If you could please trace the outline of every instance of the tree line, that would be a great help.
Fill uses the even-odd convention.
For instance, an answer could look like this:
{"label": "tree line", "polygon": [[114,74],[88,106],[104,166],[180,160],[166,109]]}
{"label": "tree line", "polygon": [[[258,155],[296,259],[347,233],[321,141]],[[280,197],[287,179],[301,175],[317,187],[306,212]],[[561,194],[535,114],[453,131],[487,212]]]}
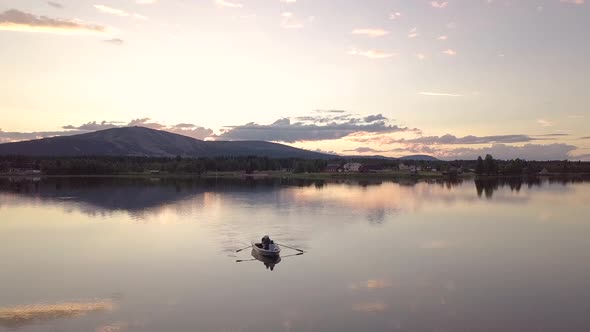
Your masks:
{"label": "tree line", "polygon": [[408,165],[419,166],[423,169],[435,169],[443,172],[460,168],[464,171],[473,172],[479,175],[503,175],[536,174],[545,168],[549,173],[585,173],[590,174],[590,162],[554,161],[527,161],[522,159],[504,160],[496,160],[490,154],[475,160],[457,160],[451,161],[429,160],[413,161],[389,159],[363,158],[336,158],[331,160],[317,159],[275,158],[251,156],[247,157],[184,158],[179,156],[171,158],[161,157],[118,156],[52,157],[0,156],[0,173],[5,173],[12,169],[35,169],[49,175],[107,175],[137,173],[144,173],[152,171],[173,174],[200,174],[208,172],[240,172],[251,173],[259,171],[276,171],[280,170],[297,173],[315,173],[325,171],[327,164],[337,164],[341,166],[348,162],[352,161],[374,166],[378,169],[397,169],[401,163]]}
{"label": "tree line", "polygon": [[153,157],[118,157],[100,156],[78,157],[57,157],[39,158],[19,156],[0,157],[0,173],[5,173],[12,169],[26,169],[39,170],[48,175],[109,175],[131,173],[160,172],[172,174],[200,174],[208,172],[219,172],[242,171],[248,173],[252,173],[256,171],[272,171],[285,170],[299,172],[322,172],[328,162],[324,160],[308,160],[293,158],[283,158],[277,159],[253,156],[245,157],[188,158],[183,158],[179,156],[173,158]]}

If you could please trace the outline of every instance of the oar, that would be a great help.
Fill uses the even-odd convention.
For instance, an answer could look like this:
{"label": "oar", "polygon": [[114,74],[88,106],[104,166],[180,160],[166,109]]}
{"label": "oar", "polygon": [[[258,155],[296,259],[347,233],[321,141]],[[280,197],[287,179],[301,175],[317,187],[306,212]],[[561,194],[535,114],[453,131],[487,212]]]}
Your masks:
{"label": "oar", "polygon": [[[281,259],[302,255],[305,253],[301,252],[300,253],[294,254],[283,256],[281,256]],[[237,263],[243,262],[254,261],[259,260],[255,258],[251,259],[236,260]]]}
{"label": "oar", "polygon": [[249,246],[238,250],[236,250],[236,253],[240,252],[244,250],[252,247],[252,245]]}
{"label": "oar", "polygon": [[302,252],[299,252],[299,253],[283,256],[281,256],[281,259],[288,258],[288,257],[292,257],[301,255],[305,254]]}
{"label": "oar", "polygon": [[257,259],[247,259],[245,260],[237,260],[235,261],[239,263],[242,262],[253,261]]}
{"label": "oar", "polygon": [[277,243],[278,245],[291,249],[298,251],[301,253],[302,253],[306,252],[304,250],[291,247],[288,246],[283,244]]}

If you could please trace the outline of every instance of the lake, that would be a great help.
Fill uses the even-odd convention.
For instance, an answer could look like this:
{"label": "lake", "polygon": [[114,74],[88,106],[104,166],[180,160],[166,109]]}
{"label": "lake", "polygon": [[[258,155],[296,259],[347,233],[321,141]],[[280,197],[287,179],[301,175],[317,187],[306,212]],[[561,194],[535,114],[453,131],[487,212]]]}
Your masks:
{"label": "lake", "polygon": [[[0,178],[0,331],[82,331],[105,332],[132,331],[237,331],[590,331],[590,182],[582,180],[520,179],[499,180],[322,182],[261,179],[249,181],[154,178],[44,178],[38,179]],[[279,263],[254,260],[249,250],[234,252],[268,233],[276,242],[305,250],[302,256],[284,246]]]}

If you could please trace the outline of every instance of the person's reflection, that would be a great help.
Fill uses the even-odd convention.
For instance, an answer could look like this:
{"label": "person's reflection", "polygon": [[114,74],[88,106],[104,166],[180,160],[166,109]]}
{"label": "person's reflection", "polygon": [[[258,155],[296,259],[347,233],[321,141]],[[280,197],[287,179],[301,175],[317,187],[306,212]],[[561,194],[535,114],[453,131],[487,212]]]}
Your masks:
{"label": "person's reflection", "polygon": [[257,260],[263,263],[267,271],[268,270],[273,271],[276,264],[277,264],[282,261],[280,256],[276,257],[267,257],[260,255],[254,250],[253,249],[251,253],[255,260]]}

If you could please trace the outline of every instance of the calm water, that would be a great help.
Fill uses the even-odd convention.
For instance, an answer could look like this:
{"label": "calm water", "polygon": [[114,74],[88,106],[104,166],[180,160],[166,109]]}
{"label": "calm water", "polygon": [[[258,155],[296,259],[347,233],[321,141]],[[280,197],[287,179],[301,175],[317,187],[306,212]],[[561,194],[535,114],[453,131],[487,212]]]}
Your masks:
{"label": "calm water", "polygon": [[[475,183],[471,181],[447,183],[406,182],[342,183],[227,182],[160,179],[74,179],[0,180],[0,331],[204,331],[569,331],[590,331],[590,182],[545,180]],[[234,251],[267,233],[279,242],[307,250],[305,255],[287,257],[295,252],[284,249],[282,260],[274,266],[253,260],[248,250],[238,253]]]}

